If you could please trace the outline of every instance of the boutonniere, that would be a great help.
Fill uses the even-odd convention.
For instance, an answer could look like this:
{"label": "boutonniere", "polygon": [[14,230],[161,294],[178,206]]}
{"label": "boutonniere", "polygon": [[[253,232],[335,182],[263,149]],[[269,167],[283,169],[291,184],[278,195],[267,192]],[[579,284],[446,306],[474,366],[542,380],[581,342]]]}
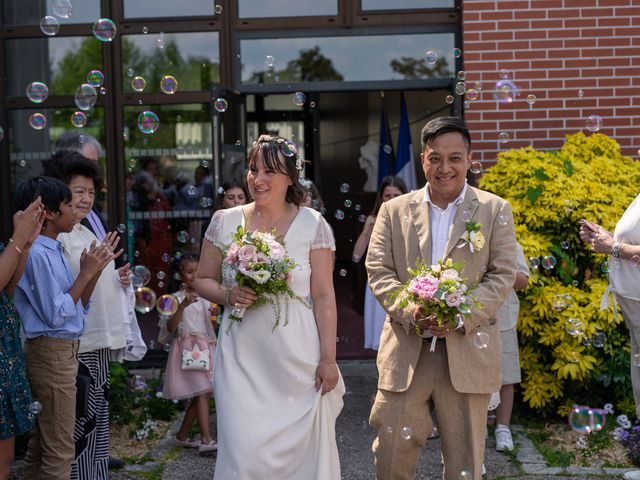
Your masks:
{"label": "boutonniere", "polygon": [[461,237],[462,242],[457,248],[461,248],[467,245],[469,246],[471,252],[473,253],[482,249],[485,243],[485,238],[483,234],[480,230],[482,226],[479,222],[469,221],[465,225],[465,231]]}

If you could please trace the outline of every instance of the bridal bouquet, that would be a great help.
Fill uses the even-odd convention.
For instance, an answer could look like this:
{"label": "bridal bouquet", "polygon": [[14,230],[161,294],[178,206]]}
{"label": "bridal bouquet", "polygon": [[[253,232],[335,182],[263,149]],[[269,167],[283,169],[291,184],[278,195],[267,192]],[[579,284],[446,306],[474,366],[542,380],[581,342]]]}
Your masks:
{"label": "bridal bouquet", "polygon": [[[412,277],[404,286],[392,293],[389,297],[388,302],[392,302],[400,298],[399,306],[403,308],[416,305],[421,306],[427,316],[435,315],[440,326],[450,321],[457,323],[457,319],[462,319],[465,315],[469,315],[473,307],[482,308],[481,304],[477,302],[471,294],[471,289],[467,289],[462,274],[465,265],[460,262],[454,263],[450,258],[433,265],[426,265],[419,260],[415,269],[408,270]],[[415,328],[417,336],[422,336],[423,330],[420,324],[416,324]],[[432,352],[435,347],[436,336],[434,337],[431,346]]]}
{"label": "bridal bouquet", "polygon": [[[250,232],[243,227],[239,226],[227,251],[225,261],[235,272],[235,279],[239,285],[245,285],[253,289],[258,297],[252,306],[258,306],[270,303],[274,308],[275,320],[274,329],[279,325],[282,314],[282,306],[279,300],[283,300],[285,318],[284,325],[288,324],[288,308],[290,300],[297,300],[307,304],[303,299],[294,293],[290,286],[292,278],[292,270],[298,265],[287,255],[283,244],[277,241],[274,233]],[[230,320],[241,321],[245,312],[244,308],[236,307],[231,311]]]}

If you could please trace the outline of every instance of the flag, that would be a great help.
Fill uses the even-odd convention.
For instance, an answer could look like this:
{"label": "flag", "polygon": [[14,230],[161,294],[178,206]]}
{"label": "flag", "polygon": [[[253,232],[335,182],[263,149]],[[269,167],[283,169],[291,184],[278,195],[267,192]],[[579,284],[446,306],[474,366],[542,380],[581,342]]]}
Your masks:
{"label": "flag", "polygon": [[395,165],[395,174],[404,180],[409,191],[417,189],[417,183],[415,169],[415,164],[412,146],[410,127],[406,102],[403,94],[401,94],[401,103],[400,122],[397,146],[397,155]]}
{"label": "flag", "polygon": [[383,102],[383,96],[381,93],[380,135],[379,155],[378,174],[378,188],[379,190],[383,178],[388,175],[392,175],[394,171],[394,160],[392,140]]}

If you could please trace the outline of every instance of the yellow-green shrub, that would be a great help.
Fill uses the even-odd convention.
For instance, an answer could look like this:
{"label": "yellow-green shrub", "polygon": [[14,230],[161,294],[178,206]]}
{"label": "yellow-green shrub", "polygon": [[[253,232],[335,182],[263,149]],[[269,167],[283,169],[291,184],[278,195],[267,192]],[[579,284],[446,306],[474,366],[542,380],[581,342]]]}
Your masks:
{"label": "yellow-green shrub", "polygon": [[[579,133],[567,136],[566,144],[558,151],[539,151],[529,148],[509,151],[499,154],[497,164],[489,169],[480,180],[481,187],[508,199],[513,207],[517,235],[527,258],[553,255],[558,261],[554,269],[546,270],[541,266],[532,270],[529,287],[521,296],[521,306],[518,327],[521,349],[521,366],[523,370],[522,395],[530,407],[537,410],[552,411],[565,415],[574,403],[600,406],[607,402],[614,403],[619,411],[635,413],[629,378],[629,336],[620,314],[614,319],[612,302],[607,310],[600,311],[600,300],[607,286],[605,256],[592,254],[579,238],[579,219],[587,218],[612,231],[617,221],[640,190],[640,163],[622,155],[619,144],[602,134],[586,135]],[[585,326],[585,336],[572,336],[564,329],[568,318],[580,318]],[[604,348],[583,345],[583,340],[598,332],[603,332],[607,338]],[[568,294],[573,298],[568,307],[560,310],[554,309],[554,295]]]}

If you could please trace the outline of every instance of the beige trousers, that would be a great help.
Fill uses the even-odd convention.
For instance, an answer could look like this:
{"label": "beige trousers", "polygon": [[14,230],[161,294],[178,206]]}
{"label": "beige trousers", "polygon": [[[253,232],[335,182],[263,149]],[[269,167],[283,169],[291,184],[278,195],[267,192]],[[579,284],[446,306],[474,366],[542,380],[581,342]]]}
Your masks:
{"label": "beige trousers", "polygon": [[640,367],[633,364],[637,364],[636,355],[640,355],[640,301],[625,298],[616,295],[616,299],[621,309],[623,317],[630,333],[631,347],[630,360],[630,373],[635,404],[636,404],[636,415],[640,417]]}
{"label": "beige trousers", "polygon": [[370,418],[370,423],[377,431],[378,435],[373,444],[378,480],[414,480],[419,453],[433,427],[431,414],[433,409],[437,410],[438,426],[441,442],[444,467],[443,478],[447,480],[459,480],[463,471],[469,472],[473,478],[482,478],[482,468],[484,452],[487,411],[490,394],[468,394],[457,392],[451,384],[445,341],[437,341],[435,352],[430,352],[428,343],[423,345],[410,387],[404,393],[378,390]]}
{"label": "beige trousers", "polygon": [[38,400],[42,405],[42,411],[38,414],[36,423],[30,434],[24,465],[24,480],[46,480],[53,479],[60,480],[69,478],[75,454],[75,447],[73,437],[75,420],[76,398],[76,385],[78,340],[59,339],[44,336],[26,340],[24,353],[27,373],[34,401]]}

